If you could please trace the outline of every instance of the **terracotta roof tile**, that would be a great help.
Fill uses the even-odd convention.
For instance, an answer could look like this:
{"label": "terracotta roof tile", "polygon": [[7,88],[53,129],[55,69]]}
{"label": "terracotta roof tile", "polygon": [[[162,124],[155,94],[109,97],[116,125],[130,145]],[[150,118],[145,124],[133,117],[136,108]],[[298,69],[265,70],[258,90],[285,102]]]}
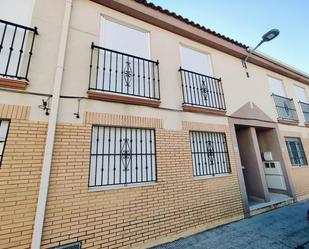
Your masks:
{"label": "terracotta roof tile", "polygon": [[143,6],[149,7],[160,12],[178,19],[179,20],[187,24],[197,28],[214,35],[218,37],[234,44],[243,48],[247,49],[249,47],[248,46],[237,41],[226,36],[216,32],[210,29],[200,25],[201,24],[196,23],[189,19],[170,11],[145,0],[133,0],[139,3],[145,5]]}

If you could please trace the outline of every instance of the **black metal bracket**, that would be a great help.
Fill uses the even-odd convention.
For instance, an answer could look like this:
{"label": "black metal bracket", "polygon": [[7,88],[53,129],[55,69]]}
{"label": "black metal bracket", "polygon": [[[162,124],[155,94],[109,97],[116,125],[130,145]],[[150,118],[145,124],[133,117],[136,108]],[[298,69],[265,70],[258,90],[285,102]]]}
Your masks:
{"label": "black metal bracket", "polygon": [[49,96],[46,100],[42,99],[42,105],[37,106],[44,111],[45,111],[45,115],[49,116],[48,115],[50,114],[49,109],[50,111],[49,105],[49,101],[50,97]]}
{"label": "black metal bracket", "polygon": [[74,114],[77,119],[81,118],[80,117],[80,102],[82,99],[83,98],[79,98],[77,99],[78,103],[77,112],[75,113]]}

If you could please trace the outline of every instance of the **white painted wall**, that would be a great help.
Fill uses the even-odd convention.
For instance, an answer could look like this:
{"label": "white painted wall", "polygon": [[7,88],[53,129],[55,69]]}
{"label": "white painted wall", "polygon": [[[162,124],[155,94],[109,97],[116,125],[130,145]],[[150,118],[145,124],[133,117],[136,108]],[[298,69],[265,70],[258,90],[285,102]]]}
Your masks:
{"label": "white painted wall", "polygon": [[32,13],[35,0],[1,0],[0,3],[1,8],[0,9],[0,19],[20,24],[25,26],[29,26],[31,22]]}

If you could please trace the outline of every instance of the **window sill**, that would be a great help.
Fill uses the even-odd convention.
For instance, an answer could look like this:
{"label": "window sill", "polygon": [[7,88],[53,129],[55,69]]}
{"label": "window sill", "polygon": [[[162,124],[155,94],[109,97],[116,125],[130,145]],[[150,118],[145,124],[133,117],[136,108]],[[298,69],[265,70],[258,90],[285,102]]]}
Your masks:
{"label": "window sill", "polygon": [[232,174],[230,173],[227,173],[223,174],[219,174],[212,176],[213,175],[201,176],[193,176],[193,179],[196,180],[211,179],[215,179],[225,177],[232,176]]}
{"label": "window sill", "polygon": [[290,120],[278,119],[278,123],[289,125],[298,126],[299,122],[300,121]]}
{"label": "window sill", "polygon": [[307,165],[293,166],[292,164],[292,169],[309,169],[308,165]]}
{"label": "window sill", "polygon": [[7,88],[22,90],[25,90],[27,88],[28,84],[26,81],[13,79],[8,78],[4,78],[0,77],[0,87]]}
{"label": "window sill", "polygon": [[160,105],[161,101],[157,100],[141,98],[115,94],[102,92],[93,91],[89,90],[87,93],[89,98],[92,99],[107,101],[114,102],[129,104],[141,105],[153,107],[158,108]]}
{"label": "window sill", "polygon": [[223,110],[214,109],[206,107],[194,106],[186,104],[183,104],[183,111],[189,112],[206,113],[216,115],[225,116],[227,111]]}
{"label": "window sill", "polygon": [[95,192],[108,190],[125,189],[132,188],[143,187],[152,186],[157,184],[157,182],[146,182],[142,183],[126,184],[112,185],[96,187],[88,187],[88,192]]}

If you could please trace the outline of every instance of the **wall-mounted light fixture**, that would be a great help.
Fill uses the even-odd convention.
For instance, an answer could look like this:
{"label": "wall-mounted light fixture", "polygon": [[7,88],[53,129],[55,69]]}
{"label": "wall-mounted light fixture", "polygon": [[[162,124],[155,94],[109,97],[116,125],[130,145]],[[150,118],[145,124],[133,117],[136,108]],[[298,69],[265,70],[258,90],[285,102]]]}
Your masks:
{"label": "wall-mounted light fixture", "polygon": [[77,99],[78,103],[78,106],[76,114],[75,112],[74,114],[77,119],[81,118],[80,117],[80,102],[82,99],[83,98],[79,98]]}
{"label": "wall-mounted light fixture", "polygon": [[262,40],[252,49],[248,49],[248,54],[244,60],[242,60],[242,64],[245,69],[246,69],[246,74],[248,78],[249,76],[249,74],[247,69],[247,65],[246,63],[251,54],[259,47],[262,43],[270,41],[279,35],[280,31],[277,29],[272,29],[266,33],[262,36]]}
{"label": "wall-mounted light fixture", "polygon": [[49,96],[46,100],[42,99],[42,105],[39,105],[38,107],[43,110],[45,111],[45,115],[47,115],[48,117],[49,113],[49,109],[50,111],[49,105],[49,101],[50,97]]}

